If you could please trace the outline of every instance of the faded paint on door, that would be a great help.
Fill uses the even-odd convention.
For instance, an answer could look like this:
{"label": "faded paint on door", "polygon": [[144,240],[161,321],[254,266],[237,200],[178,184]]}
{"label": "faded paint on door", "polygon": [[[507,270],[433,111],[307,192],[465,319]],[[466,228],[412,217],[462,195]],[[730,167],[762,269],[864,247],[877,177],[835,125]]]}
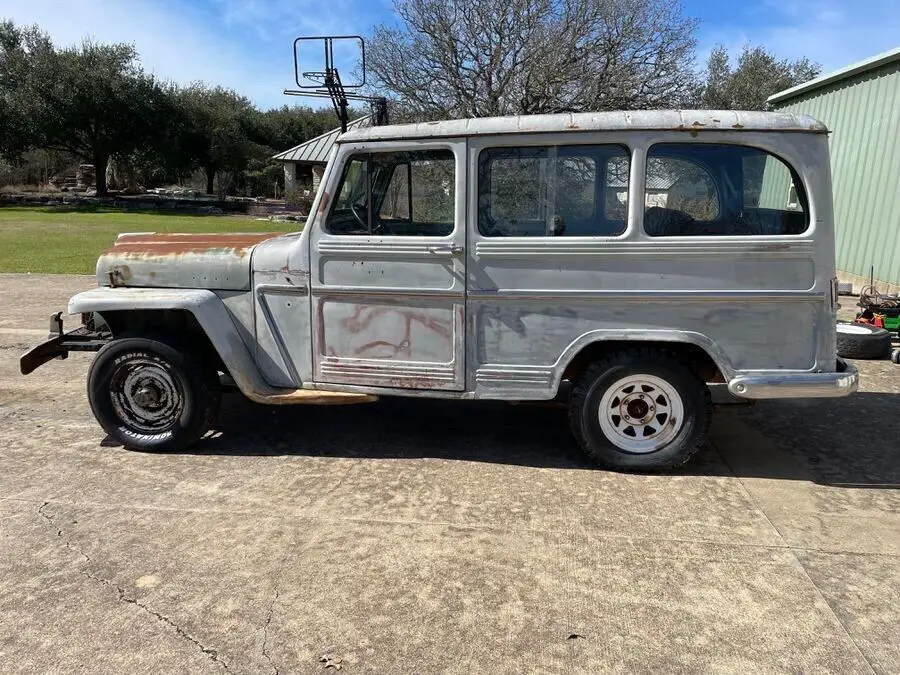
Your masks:
{"label": "faded paint on door", "polygon": [[[380,146],[375,154],[353,146],[343,147],[337,161],[347,160],[347,171],[333,178],[329,189],[336,197],[327,216],[320,218],[310,238],[311,250],[314,371],[316,381],[387,387],[463,391],[464,385],[465,291],[464,254],[464,175],[465,143],[430,146],[428,155],[416,154],[412,148],[391,144]],[[430,206],[417,191],[417,174],[419,183],[442,191]],[[391,191],[401,193],[406,206],[379,204],[392,197]],[[449,163],[449,185],[434,166],[446,159]],[[432,222],[442,206],[448,209],[446,221]],[[352,165],[356,162],[370,162],[354,177]],[[356,195],[349,186],[354,178],[357,182]],[[406,176],[398,189],[396,175]]]}

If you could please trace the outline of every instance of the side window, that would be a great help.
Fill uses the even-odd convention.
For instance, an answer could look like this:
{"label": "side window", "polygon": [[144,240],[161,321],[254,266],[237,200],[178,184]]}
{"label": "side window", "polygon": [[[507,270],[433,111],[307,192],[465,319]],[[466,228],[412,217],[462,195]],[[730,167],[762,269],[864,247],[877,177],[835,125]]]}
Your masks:
{"label": "side window", "polygon": [[484,149],[479,156],[478,228],[483,236],[614,236],[624,232],[628,197],[629,153],[624,147],[610,145],[591,146],[551,146]]}
{"label": "side window", "polygon": [[447,236],[454,230],[455,196],[455,163],[453,153],[449,150],[429,151],[378,153],[354,155],[346,163],[337,197],[325,223],[325,230],[331,234],[348,235],[402,236]]}
{"label": "side window", "polygon": [[807,201],[798,175],[780,159],[762,150],[745,146],[718,144],[676,144],[655,144],[648,153],[644,208],[644,230],[651,236],[751,236],[800,234],[808,228]]}

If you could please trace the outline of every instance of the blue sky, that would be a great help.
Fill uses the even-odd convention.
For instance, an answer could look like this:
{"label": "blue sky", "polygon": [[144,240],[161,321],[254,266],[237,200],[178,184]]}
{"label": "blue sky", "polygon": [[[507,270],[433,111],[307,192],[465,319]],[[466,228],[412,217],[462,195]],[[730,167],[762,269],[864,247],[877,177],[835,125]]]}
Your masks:
{"label": "blue sky", "polygon": [[[89,35],[100,41],[123,41],[135,44],[145,67],[162,77],[184,83],[200,80],[234,88],[265,108],[298,101],[281,93],[293,84],[291,41],[300,34],[355,33],[367,35],[374,24],[394,21],[390,0],[0,0],[0,16],[22,23],[39,23],[60,44],[72,44]],[[718,42],[735,52],[748,43],[764,45],[782,57],[807,56],[823,65],[825,73],[900,45],[900,0],[684,0],[685,13],[700,19],[698,55],[701,59]]]}

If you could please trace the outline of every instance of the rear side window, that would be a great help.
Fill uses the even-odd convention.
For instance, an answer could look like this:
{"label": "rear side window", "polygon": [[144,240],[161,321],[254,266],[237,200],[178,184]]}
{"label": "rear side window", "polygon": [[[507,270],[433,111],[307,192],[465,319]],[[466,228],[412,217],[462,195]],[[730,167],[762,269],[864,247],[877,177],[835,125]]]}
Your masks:
{"label": "rear side window", "polygon": [[479,156],[478,228],[481,234],[488,237],[613,236],[624,233],[627,208],[630,159],[627,149],[612,145],[590,146],[550,146],[485,149]]}
{"label": "rear side window", "polygon": [[760,149],[735,144],[657,144],[648,151],[644,209],[644,230],[651,236],[752,236],[801,234],[809,227],[808,203],[800,181],[794,170],[779,158]]}

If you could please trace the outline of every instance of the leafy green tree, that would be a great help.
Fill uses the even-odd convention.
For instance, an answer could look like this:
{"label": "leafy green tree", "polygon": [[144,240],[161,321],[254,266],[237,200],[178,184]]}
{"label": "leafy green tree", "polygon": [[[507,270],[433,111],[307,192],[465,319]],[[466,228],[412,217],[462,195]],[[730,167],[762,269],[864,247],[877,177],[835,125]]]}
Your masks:
{"label": "leafy green tree", "polygon": [[761,46],[745,46],[733,67],[727,51],[723,46],[717,46],[710,54],[703,74],[699,96],[699,107],[707,109],[768,110],[767,100],[769,96],[812,79],[819,75],[822,67],[808,59],[780,59]]}
{"label": "leafy green tree", "polygon": [[36,147],[66,151],[95,165],[97,195],[107,194],[106,171],[110,156],[129,153],[141,146],[152,142],[166,102],[165,93],[155,78],[143,72],[137,62],[137,54],[133,46],[125,44],[101,45],[88,40],[76,47],[56,49],[48,37],[36,27],[22,29],[7,21],[0,24],[0,77],[6,117],[17,121],[28,144]]}
{"label": "leafy green tree", "polygon": [[253,133],[253,140],[259,144],[272,149],[274,153],[283,151],[335,128],[338,124],[336,116],[330,108],[315,109],[305,106],[285,106],[258,113]]}
{"label": "leafy green tree", "polygon": [[272,194],[276,185],[283,190],[284,186],[284,165],[271,159],[273,155],[334,129],[338,124],[335,114],[330,108],[313,109],[307,106],[285,106],[261,112],[255,112],[249,133],[250,138],[257,146],[258,152],[249,162],[244,173],[242,184],[249,193],[254,196]]}
{"label": "leafy green tree", "polygon": [[251,196],[264,196],[273,193],[275,184],[283,188],[284,174],[283,165],[279,162],[274,162],[268,159],[255,158],[249,161],[246,172],[246,187]]}
{"label": "leafy green tree", "polygon": [[210,88],[199,84],[181,90],[178,96],[182,120],[179,142],[180,152],[205,172],[206,180],[206,193],[214,193],[216,174],[233,174],[245,170],[250,159],[261,154],[261,147],[250,138],[256,116],[258,112],[249,100],[231,90],[219,87]]}

